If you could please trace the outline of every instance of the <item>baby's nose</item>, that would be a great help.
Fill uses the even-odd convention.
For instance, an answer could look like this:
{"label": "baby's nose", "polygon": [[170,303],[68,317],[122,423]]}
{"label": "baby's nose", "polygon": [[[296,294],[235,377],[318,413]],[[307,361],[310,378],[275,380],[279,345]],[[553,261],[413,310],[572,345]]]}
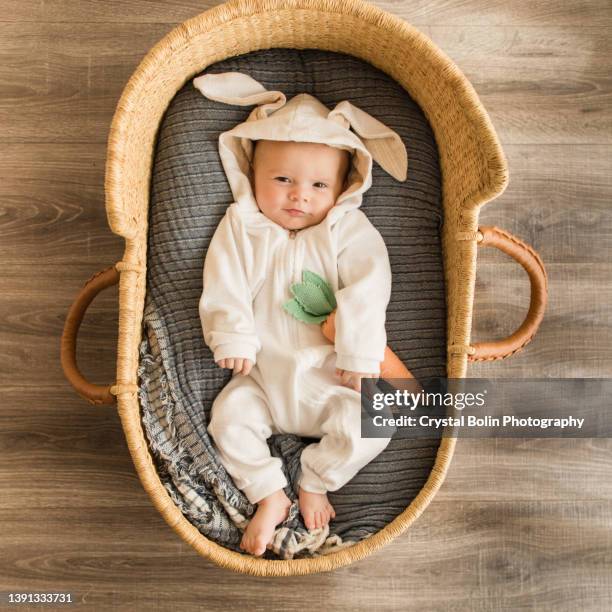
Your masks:
{"label": "baby's nose", "polygon": [[300,188],[296,187],[291,191],[290,198],[295,201],[308,201],[309,197],[308,190],[304,188]]}

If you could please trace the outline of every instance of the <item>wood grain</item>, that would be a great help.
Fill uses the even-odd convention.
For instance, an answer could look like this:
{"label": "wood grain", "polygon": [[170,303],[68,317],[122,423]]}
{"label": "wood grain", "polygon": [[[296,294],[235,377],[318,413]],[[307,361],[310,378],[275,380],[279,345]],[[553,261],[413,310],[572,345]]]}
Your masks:
{"label": "wood grain", "polygon": [[60,273],[60,266],[85,264],[91,267],[91,274],[119,259],[123,249],[122,241],[108,230],[104,205],[104,169],[105,147],[101,145],[81,144],[37,144],[6,144],[0,148],[0,197],[2,204],[2,214],[0,218],[0,257],[7,266],[22,265],[38,267],[42,262],[56,267],[56,273]]}
{"label": "wood grain", "polygon": [[[612,88],[610,76],[612,65],[612,46],[608,27],[583,28],[567,27],[520,28],[516,27],[422,27],[423,31],[454,60],[470,80],[487,107],[504,143],[535,143],[612,144]],[[127,23],[79,24],[78,38],[71,23],[0,23],[0,49],[5,60],[0,67],[0,81],[7,95],[0,102],[1,138],[3,142],[56,142],[105,143],[111,119],[122,89],[146,51],[171,30],[168,24]],[[34,56],[35,62],[25,63]]]}
{"label": "wood grain", "polygon": [[[495,26],[513,25],[525,27],[567,26],[576,27],[594,25],[609,26],[612,20],[607,0],[579,0],[573,3],[556,2],[552,0],[540,0],[536,2],[521,0],[509,3],[504,0],[494,0],[485,3],[480,0],[441,0],[435,3],[425,0],[415,0],[407,3],[402,0],[380,0],[375,5],[420,26],[438,24],[466,27],[472,25]],[[51,3],[44,1],[26,4],[17,0],[2,0],[5,10],[1,20],[6,22],[79,23],[156,23],[175,24],[190,18],[216,5],[215,1],[205,0],[135,0],[98,2],[78,0],[55,0]]]}
{"label": "wood grain", "polygon": [[[78,510],[70,508],[50,508],[42,515],[37,511],[26,510],[20,515],[0,510],[0,518],[9,533],[24,533],[18,540],[8,537],[0,564],[0,588],[41,590],[52,584],[59,590],[73,591],[78,602],[98,610],[122,609],[253,610],[299,610],[305,606],[334,610],[482,610],[503,609],[606,610],[612,603],[611,595],[601,587],[609,581],[612,537],[608,526],[612,517],[611,501],[564,504],[545,502],[444,502],[436,500],[409,533],[370,558],[328,574],[314,576],[262,579],[230,573],[196,556],[148,510],[121,507]],[[91,525],[104,524],[107,537],[96,536]],[[134,525],[138,525],[138,538],[134,537]]]}
{"label": "wood grain", "polygon": [[[480,221],[483,225],[497,225],[515,234],[535,248],[546,263],[562,264],[609,263],[612,259],[612,178],[608,170],[612,165],[612,146],[594,145],[506,145],[504,149],[508,160],[510,175],[509,185],[503,195],[482,209]],[[495,251],[491,249],[482,249],[482,259],[489,260]]]}
{"label": "wood grain", "polygon": [[574,502],[612,501],[612,481],[609,477],[612,470],[612,440],[606,438],[590,439],[461,439],[446,481],[439,495],[441,500],[461,502],[467,501],[508,502],[518,499],[533,502]]}
{"label": "wood grain", "polygon": [[[98,270],[76,263],[71,264],[34,266],[26,276],[13,269],[3,275],[0,285],[4,297],[0,303],[0,329],[3,337],[0,346],[0,356],[3,366],[0,370],[0,385],[28,387],[35,380],[37,385],[65,384],[59,359],[60,351],[60,339],[66,315],[73,300],[87,279]],[[83,372],[92,382],[100,384],[113,384],[116,378],[115,371],[118,319],[118,292],[115,286],[100,294],[89,308],[79,333],[77,345],[77,361]]]}
{"label": "wood grain", "polygon": [[0,81],[4,95],[0,104],[1,137],[3,142],[67,142],[91,144],[105,144],[113,114],[123,88],[147,51],[172,28],[165,24],[150,24],[136,27],[123,24],[80,24],[75,32],[75,25],[64,23],[1,23],[0,28],[0,51],[4,60],[0,66]]}
{"label": "wood grain", "polygon": [[536,143],[547,145],[556,143],[593,144],[610,144],[612,140],[612,89],[611,85],[612,45],[608,28],[543,27],[539,28],[499,27],[470,27],[456,28],[436,26],[424,29],[428,36],[448,54],[470,80],[490,114],[503,144],[519,144]]}
{"label": "wood grain", "polygon": [[[470,366],[469,375],[473,377],[561,377],[612,377],[612,268],[610,264],[582,265],[548,264],[549,284],[549,301],[545,317],[536,337],[521,353],[504,361],[475,363]],[[518,327],[526,315],[529,302],[529,285],[526,274],[517,264],[479,262],[478,266],[473,324],[473,341],[485,341],[507,337]]]}
{"label": "wood grain", "polygon": [[[116,103],[127,80],[151,46],[179,23],[215,4],[208,1],[0,1],[0,143],[0,364],[2,407],[0,414],[0,590],[73,591],[80,606],[98,610],[301,610],[306,606],[334,610],[608,610],[612,608],[612,482],[609,440],[460,440],[447,480],[428,509],[408,532],[381,552],[347,568],[318,576],[266,580],[230,573],[201,558],[169,528],[151,504],[134,471],[115,409],[91,406],[73,394],[59,367],[59,339],[67,309],[82,284],[95,272],[122,258],[123,242],[107,229],[103,187],[106,139]],[[507,362],[471,365],[468,375],[487,377],[537,376],[591,377],[612,375],[612,231],[610,164],[612,160],[610,1],[580,0],[576,2],[483,0],[385,1],[377,5],[415,24],[455,60],[474,85],[500,134],[512,174],[507,192],[482,210],[481,223],[504,227],[538,248],[548,268],[551,301],[539,335],[523,352]],[[485,340],[508,334],[520,323],[529,299],[525,273],[505,257],[488,249],[479,253],[473,338]],[[79,337],[79,363],[92,382],[113,383],[117,334],[116,288],[101,294],[91,307]]]}

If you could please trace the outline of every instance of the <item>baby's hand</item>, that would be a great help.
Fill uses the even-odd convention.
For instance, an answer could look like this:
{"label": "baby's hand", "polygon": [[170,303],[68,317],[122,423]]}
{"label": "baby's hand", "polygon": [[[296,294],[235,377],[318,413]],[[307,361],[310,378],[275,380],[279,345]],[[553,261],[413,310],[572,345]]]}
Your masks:
{"label": "baby's hand", "polygon": [[361,391],[361,378],[379,378],[379,374],[357,372],[349,371],[336,368],[336,375],[340,377],[343,385],[353,389],[359,392]]}
{"label": "baby's hand", "polygon": [[227,359],[222,359],[216,362],[219,367],[224,368],[233,369],[233,375],[240,374],[244,376],[249,374],[253,366],[253,362],[251,360],[244,358],[225,358]]}

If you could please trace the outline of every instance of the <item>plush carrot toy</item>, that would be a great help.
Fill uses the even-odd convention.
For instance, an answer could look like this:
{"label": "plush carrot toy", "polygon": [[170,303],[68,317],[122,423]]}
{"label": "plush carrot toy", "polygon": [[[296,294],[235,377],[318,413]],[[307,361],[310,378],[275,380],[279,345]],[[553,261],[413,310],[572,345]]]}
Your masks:
{"label": "plush carrot toy", "polygon": [[[297,319],[303,322],[313,324],[320,324],[323,334],[331,343],[335,343],[335,317],[337,304],[332,290],[328,283],[318,275],[305,269],[302,274],[302,282],[293,284],[290,289],[294,298],[283,304],[284,309]],[[380,368],[380,378],[387,379],[415,378],[392,350],[387,345],[385,349],[384,358]]]}

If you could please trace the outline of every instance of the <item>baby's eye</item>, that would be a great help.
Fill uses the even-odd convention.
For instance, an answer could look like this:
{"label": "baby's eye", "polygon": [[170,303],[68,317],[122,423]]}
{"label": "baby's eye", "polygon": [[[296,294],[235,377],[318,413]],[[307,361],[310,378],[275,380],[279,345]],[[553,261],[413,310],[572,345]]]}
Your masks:
{"label": "baby's eye", "polygon": [[317,182],[316,184],[315,182],[315,187],[326,188],[327,186],[326,184],[321,182]]}
{"label": "baby's eye", "polygon": [[278,176],[280,177],[275,177],[275,180],[278,180],[282,182],[286,182],[290,180],[288,178],[283,176]]}

